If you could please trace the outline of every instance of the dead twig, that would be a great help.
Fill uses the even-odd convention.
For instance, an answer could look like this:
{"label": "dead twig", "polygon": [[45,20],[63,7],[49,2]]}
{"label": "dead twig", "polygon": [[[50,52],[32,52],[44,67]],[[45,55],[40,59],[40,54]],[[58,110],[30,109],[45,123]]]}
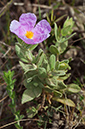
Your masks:
{"label": "dead twig", "polygon": [[20,119],[22,120],[15,121],[7,124],[0,127],[0,129],[7,127],[14,124],[18,122],[25,121],[30,121],[28,120],[35,121],[42,121],[43,123],[43,120],[35,119]]}
{"label": "dead twig", "polygon": [[6,42],[0,41],[0,45],[1,44],[5,46],[8,47],[10,46],[5,43]]}
{"label": "dead twig", "polygon": [[2,57],[3,59],[10,51],[11,49],[10,46],[6,52]]}
{"label": "dead twig", "polygon": [[0,100],[0,103],[5,100],[8,96],[9,95],[6,96]]}
{"label": "dead twig", "polygon": [[85,39],[85,37],[81,38],[80,38],[71,42],[68,43],[72,43],[71,46],[75,43],[77,42]]}
{"label": "dead twig", "polygon": [[15,47],[13,46],[11,46],[2,41],[0,41],[0,44],[5,46],[8,47],[10,47],[13,51]]}

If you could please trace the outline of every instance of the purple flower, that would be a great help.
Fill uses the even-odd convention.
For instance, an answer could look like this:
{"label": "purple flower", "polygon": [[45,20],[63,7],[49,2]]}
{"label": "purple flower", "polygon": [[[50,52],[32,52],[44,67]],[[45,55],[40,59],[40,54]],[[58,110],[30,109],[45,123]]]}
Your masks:
{"label": "purple flower", "polygon": [[49,33],[51,32],[51,27],[49,23],[44,19],[42,20],[35,26],[37,20],[37,16],[36,18],[35,14],[31,13],[25,13],[21,15],[19,19],[19,23],[17,20],[13,20],[10,25],[10,31],[14,33],[15,34],[26,43],[29,44],[36,44],[40,43],[48,38],[50,35]]}

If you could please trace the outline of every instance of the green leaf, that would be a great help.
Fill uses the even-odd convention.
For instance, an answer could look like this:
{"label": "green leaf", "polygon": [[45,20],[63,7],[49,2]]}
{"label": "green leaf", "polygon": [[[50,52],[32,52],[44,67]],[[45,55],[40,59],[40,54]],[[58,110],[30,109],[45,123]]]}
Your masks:
{"label": "green leaf", "polygon": [[33,79],[36,75],[37,77],[37,70],[33,70],[29,71],[25,73],[24,72],[25,75],[26,80],[27,79],[32,77]]}
{"label": "green leaf", "polygon": [[55,97],[56,95],[56,98],[58,98],[62,97],[62,93],[58,91],[54,90],[53,92]]}
{"label": "green leaf", "polygon": [[28,89],[25,90],[22,96],[22,104],[23,104],[34,99],[35,97],[39,97],[41,95],[42,89],[43,88],[33,86],[29,86]]}
{"label": "green leaf", "polygon": [[41,49],[40,48],[37,56],[37,58],[36,56],[32,62],[35,64],[37,64],[40,59],[41,55],[43,54],[43,50]]}
{"label": "green leaf", "polygon": [[26,110],[26,111],[28,118],[33,118],[38,112],[38,111],[40,104],[38,104],[38,106],[36,108],[33,106]]}
{"label": "green leaf", "polygon": [[46,80],[46,84],[49,86],[51,86],[55,88],[56,89],[58,89],[58,84],[57,86],[58,82],[57,84],[57,79],[53,77],[54,78],[47,78]]}
{"label": "green leaf", "polygon": [[53,21],[53,13],[54,13],[52,9],[51,11],[51,21]]}
{"label": "green leaf", "polygon": [[57,89],[62,90],[68,86],[64,84],[63,80],[57,79],[58,85],[59,88]]}
{"label": "green leaf", "polygon": [[47,13],[46,14],[47,20],[50,24],[51,23],[50,19]]}
{"label": "green leaf", "polygon": [[29,48],[30,51],[34,50],[38,45],[39,44],[33,44],[35,45],[30,45]]}
{"label": "green leaf", "polygon": [[26,79],[27,83],[29,83],[33,80],[34,76],[31,77]]}
{"label": "green leaf", "polygon": [[56,58],[54,54],[53,53],[50,57],[49,61],[50,67],[51,70],[55,69]]}
{"label": "green leaf", "polygon": [[42,79],[47,77],[47,73],[45,68],[41,67],[39,67],[37,73],[38,71],[38,76],[41,80]]}
{"label": "green leaf", "polygon": [[46,70],[47,71],[51,70],[50,69],[50,67],[48,63],[48,60],[45,55],[45,59],[44,57],[42,68],[43,66]]}
{"label": "green leaf", "polygon": [[74,26],[74,21],[72,20],[73,19],[68,17],[64,23],[63,28],[61,31],[62,36],[66,36],[71,34],[73,30],[72,31],[73,24]]}
{"label": "green leaf", "polygon": [[65,71],[66,70],[53,70],[50,74],[50,75],[55,76],[64,76],[66,74]]}
{"label": "green leaf", "polygon": [[16,36],[18,43],[20,43],[21,46],[23,46],[23,48],[28,49],[28,47],[30,51],[34,50],[38,45],[39,44],[32,44],[34,45],[30,44],[32,45],[28,44],[27,44],[22,40]]}
{"label": "green leaf", "polygon": [[71,34],[73,30],[72,29],[70,25],[65,27],[61,30],[61,32],[62,36],[66,36]]}
{"label": "green leaf", "polygon": [[74,22],[72,18],[67,17],[66,21],[64,23],[63,27],[66,27],[70,25],[71,27],[72,28],[74,24]]}
{"label": "green leaf", "polygon": [[71,74],[71,73],[67,74],[65,76],[59,77],[61,80],[65,80],[69,78]]}
{"label": "green leaf", "polygon": [[45,91],[47,91],[49,93],[53,93],[55,97],[56,95],[57,98],[62,97],[62,93],[53,88],[49,87],[50,86],[46,86],[44,87]]}
{"label": "green leaf", "polygon": [[75,104],[72,100],[68,99],[62,99],[58,98],[57,100],[57,98],[53,98],[53,100],[55,100],[63,104],[71,107],[75,107]]}
{"label": "green leaf", "polygon": [[62,54],[66,49],[68,45],[68,41],[62,42],[66,39],[64,37],[61,41],[61,43],[59,43],[58,48],[60,54]]}
{"label": "green leaf", "polygon": [[60,62],[59,66],[59,70],[63,70],[70,69],[70,66],[66,63],[64,63]]}
{"label": "green leaf", "polygon": [[24,85],[28,90],[29,86],[33,87],[33,86],[37,87],[44,88],[44,86],[40,79],[35,75],[33,76],[28,78],[24,80]]}
{"label": "green leaf", "polygon": [[38,7],[39,11],[39,20],[41,20],[42,16],[41,15],[41,11],[40,6]]}
{"label": "green leaf", "polygon": [[58,68],[56,69],[61,70],[66,70],[67,69],[68,70],[69,69],[70,71],[71,67],[69,66],[70,58],[69,60],[67,59],[68,60],[64,60],[60,62],[59,63]]}
{"label": "green leaf", "polygon": [[53,8],[54,10],[58,8],[61,4],[60,2],[56,2],[58,3],[54,5]]}
{"label": "green leaf", "polygon": [[55,38],[57,42],[58,39],[58,35],[57,30],[58,32],[57,24],[55,22],[54,24],[55,28],[54,26]]}
{"label": "green leaf", "polygon": [[30,64],[24,64],[23,62],[19,61],[20,64],[25,72],[25,75],[28,71],[32,71],[37,69],[37,66],[33,64],[32,65]]}
{"label": "green leaf", "polygon": [[75,35],[77,33],[74,33],[72,34],[68,37],[61,41],[63,42],[60,43],[63,43],[67,41]]}
{"label": "green leaf", "polygon": [[82,89],[76,84],[73,83],[66,86],[69,86],[67,87],[67,91],[71,92],[72,93],[77,93]]}
{"label": "green leaf", "polygon": [[61,62],[57,61],[56,60],[55,69],[58,70],[59,68],[59,63]]}
{"label": "green leaf", "polygon": [[24,49],[23,49],[17,44],[16,43],[15,48],[16,52],[18,57],[23,61],[27,63],[29,62],[25,54]]}
{"label": "green leaf", "polygon": [[63,63],[67,63],[68,64],[69,63],[71,59],[69,59],[71,58],[67,59],[60,61]]}
{"label": "green leaf", "polygon": [[21,60],[27,63],[32,61],[33,59],[33,55],[31,51],[27,48],[24,48],[22,44],[17,43],[15,46],[15,49],[18,56]]}
{"label": "green leaf", "polygon": [[[55,23],[61,21],[64,17],[68,16],[65,14],[55,20]],[[57,5],[58,5],[58,4],[57,3]]]}
{"label": "green leaf", "polygon": [[18,43],[16,43],[20,45],[18,46],[22,46],[23,49],[27,50],[29,48],[30,44],[27,44],[21,39],[16,36]]}
{"label": "green leaf", "polygon": [[30,61],[28,62],[32,62],[33,58],[32,52],[28,49],[26,50],[28,51],[25,51],[26,58]]}
{"label": "green leaf", "polygon": [[39,67],[42,66],[43,62],[45,58],[45,54],[43,52],[39,59],[37,63],[38,68]]}
{"label": "green leaf", "polygon": [[16,37],[17,41],[22,44],[22,42],[25,42],[19,38],[18,37],[17,35]]}
{"label": "green leaf", "polygon": [[23,127],[22,127],[17,123],[15,123],[15,127],[18,129],[23,129]]}
{"label": "green leaf", "polygon": [[14,71],[10,71],[10,70],[7,72],[4,71],[3,74],[5,75],[3,77],[4,79],[7,84],[7,90],[10,97],[13,97],[11,95],[13,94],[11,93],[14,88],[14,84],[16,80],[14,79],[13,81]]}
{"label": "green leaf", "polygon": [[54,78],[47,78],[46,80],[46,84],[49,86],[53,87],[53,89],[62,90],[67,87],[64,83],[63,80],[60,80],[56,77],[52,77]]}
{"label": "green leaf", "polygon": [[51,53],[56,55],[60,53],[59,52],[56,46],[55,45],[51,45],[49,49],[49,50]]}

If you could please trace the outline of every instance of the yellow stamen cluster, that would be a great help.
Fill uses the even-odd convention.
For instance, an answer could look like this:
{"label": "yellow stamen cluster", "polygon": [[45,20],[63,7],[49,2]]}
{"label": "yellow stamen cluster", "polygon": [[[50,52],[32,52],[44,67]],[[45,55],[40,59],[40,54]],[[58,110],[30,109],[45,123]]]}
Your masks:
{"label": "yellow stamen cluster", "polygon": [[32,39],[34,34],[32,31],[27,31],[25,35],[27,38]]}

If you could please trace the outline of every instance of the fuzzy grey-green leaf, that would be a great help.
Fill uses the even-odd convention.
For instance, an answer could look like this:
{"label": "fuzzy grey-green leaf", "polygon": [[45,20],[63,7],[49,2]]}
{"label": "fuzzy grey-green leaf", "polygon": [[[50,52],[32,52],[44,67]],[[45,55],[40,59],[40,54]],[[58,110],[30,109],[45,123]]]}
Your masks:
{"label": "fuzzy grey-green leaf", "polygon": [[42,88],[38,87],[36,87],[31,85],[27,87],[29,88],[25,90],[22,96],[22,104],[32,100],[36,97],[39,97],[42,91]]}
{"label": "fuzzy grey-green leaf", "polygon": [[71,83],[73,84],[69,84],[67,88],[67,91],[74,93],[78,93],[81,89],[77,84]]}
{"label": "fuzzy grey-green leaf", "polygon": [[71,107],[75,107],[75,104],[72,100],[68,99],[62,99],[58,98],[58,99],[55,98],[53,99],[65,105],[67,105]]}
{"label": "fuzzy grey-green leaf", "polygon": [[56,58],[54,54],[53,53],[50,57],[49,62],[51,70],[55,69]]}
{"label": "fuzzy grey-green leaf", "polygon": [[26,74],[28,71],[36,70],[37,68],[37,66],[32,64],[33,65],[29,64],[26,64],[20,61],[19,62]]}
{"label": "fuzzy grey-green leaf", "polygon": [[59,52],[56,46],[55,45],[51,45],[49,50],[51,53],[56,55],[60,53]]}

